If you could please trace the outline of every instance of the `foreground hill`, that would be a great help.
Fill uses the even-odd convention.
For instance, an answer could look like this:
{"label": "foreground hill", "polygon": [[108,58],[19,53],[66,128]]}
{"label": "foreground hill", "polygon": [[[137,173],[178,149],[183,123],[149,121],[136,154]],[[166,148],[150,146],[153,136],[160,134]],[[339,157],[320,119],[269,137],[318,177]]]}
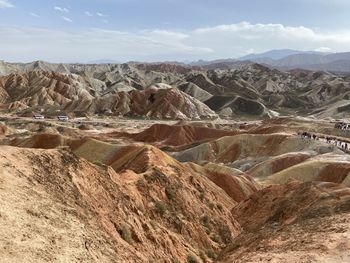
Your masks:
{"label": "foreground hill", "polygon": [[[164,159],[158,150],[149,148],[153,155],[145,170],[139,170],[137,163],[149,154],[145,152],[140,155],[133,150],[129,151],[136,159],[124,154],[115,161],[130,160],[128,164],[118,172],[106,166],[96,166],[65,151],[16,148],[7,146],[0,146],[1,179],[0,200],[1,226],[0,237],[7,242],[0,249],[0,254],[4,262],[18,261],[25,254],[27,260],[38,262],[82,262],[111,262],[186,261],[215,258],[216,253],[220,254],[216,262],[228,262],[244,259],[248,262],[256,262],[257,257],[264,263],[276,257],[281,262],[306,262],[311,259],[319,259],[319,263],[332,258],[341,262],[348,257],[348,239],[344,236],[347,232],[350,194],[349,188],[343,188],[335,184],[293,183],[270,187],[259,191],[251,189],[251,196],[241,199],[236,194],[235,201],[218,186],[204,176],[173,161],[172,166]],[[243,183],[236,184],[236,190],[230,193],[245,192]],[[216,172],[217,178],[222,178],[224,171]],[[207,166],[204,170],[213,171],[214,167]],[[226,180],[226,187],[234,182]],[[298,245],[301,239],[306,244]],[[222,246],[227,248],[220,252]]]}
{"label": "foreground hill", "polygon": [[[1,226],[0,235],[2,240],[7,240],[5,246],[0,247],[0,256],[7,262],[18,260],[25,253],[27,260],[38,262],[56,261],[83,262],[146,262],[150,260],[164,260],[170,262],[176,258],[184,261],[188,255],[199,255],[199,251],[218,250],[221,245],[228,244],[240,228],[228,210],[236,203],[214,184],[204,177],[157,163],[153,159],[153,165],[158,165],[142,173],[137,173],[130,170],[117,174],[114,170],[95,166],[66,152],[54,150],[35,150],[1,146],[0,152],[1,174]],[[210,206],[220,202],[220,209]]]}
{"label": "foreground hill", "polygon": [[350,208],[350,193],[349,188],[345,188],[335,184],[290,182],[284,185],[275,185],[262,190],[254,194],[248,199],[238,205],[232,210],[232,214],[241,224],[243,231],[220,256],[218,262],[290,262],[294,263],[305,262],[348,262],[350,258],[349,227],[350,221],[348,215]]}
{"label": "foreground hill", "polygon": [[[40,121],[10,117],[3,117],[0,154],[0,238],[5,245],[0,247],[0,256],[4,262],[22,261],[24,255],[27,261],[42,262],[276,262],[348,262],[350,245],[349,227],[350,199],[349,177],[350,161],[345,149],[325,142],[321,137],[317,140],[303,138],[296,134],[301,131],[324,133],[334,136],[339,133],[330,122],[301,118],[278,118],[264,121],[238,122],[224,120],[188,122],[171,126],[169,121],[151,126],[145,121],[111,119],[106,128],[106,122],[95,120],[85,124],[86,129],[69,122],[61,123],[50,120]],[[338,140],[347,140],[338,135]]]}
{"label": "foreground hill", "polygon": [[122,172],[126,170],[131,170],[137,173],[143,173],[152,168],[154,165],[167,167],[168,166],[182,172],[187,171],[190,173],[198,173],[204,175],[221,188],[235,201],[241,201],[257,190],[260,186],[248,175],[241,175],[234,170],[223,167],[213,164],[202,167],[194,164],[184,165],[169,156],[155,147],[148,145],[137,144],[119,145],[108,143],[93,139],[72,139],[60,135],[44,134],[37,134],[26,139],[15,139],[10,142],[11,145],[20,147],[46,149],[50,149],[68,147],[76,155],[96,164],[108,165],[117,172]]}

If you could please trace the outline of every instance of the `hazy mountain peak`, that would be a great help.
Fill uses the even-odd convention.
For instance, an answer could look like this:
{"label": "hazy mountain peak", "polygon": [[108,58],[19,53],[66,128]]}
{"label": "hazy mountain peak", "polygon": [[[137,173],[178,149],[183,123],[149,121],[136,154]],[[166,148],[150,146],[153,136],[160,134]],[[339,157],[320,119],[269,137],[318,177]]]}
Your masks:
{"label": "hazy mountain peak", "polygon": [[238,59],[241,60],[252,60],[264,58],[268,59],[277,60],[282,59],[286,57],[294,55],[309,54],[323,54],[325,55],[329,53],[327,53],[312,51],[304,51],[289,49],[281,49],[277,50],[271,50],[266,52],[254,54],[249,54]]}

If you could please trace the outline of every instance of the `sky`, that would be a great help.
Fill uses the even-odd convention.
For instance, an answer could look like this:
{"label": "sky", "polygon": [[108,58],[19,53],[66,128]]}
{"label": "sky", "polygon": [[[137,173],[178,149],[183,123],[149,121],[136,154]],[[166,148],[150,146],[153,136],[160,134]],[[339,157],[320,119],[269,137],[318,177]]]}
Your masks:
{"label": "sky", "polygon": [[88,62],[96,60],[112,60],[120,62],[135,61],[193,61],[201,59],[208,60],[239,57],[252,53],[259,53],[274,49],[292,49],[308,51],[343,52],[350,51],[350,0],[170,0],[0,0],[0,60],[12,62],[27,62],[38,60],[53,62]]}

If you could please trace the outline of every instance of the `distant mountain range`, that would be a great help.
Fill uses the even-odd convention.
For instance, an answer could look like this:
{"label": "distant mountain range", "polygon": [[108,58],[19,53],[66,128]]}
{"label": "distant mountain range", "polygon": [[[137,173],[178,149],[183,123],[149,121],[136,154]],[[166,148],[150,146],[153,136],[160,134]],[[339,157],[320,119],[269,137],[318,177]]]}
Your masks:
{"label": "distant mountain range", "polygon": [[335,53],[309,52],[290,50],[274,50],[265,53],[259,54],[254,54],[243,57],[238,60],[247,60],[258,63],[267,65],[272,66],[279,69],[294,69],[296,68],[312,70],[324,70],[329,71],[350,72],[350,52],[340,53]]}
{"label": "distant mountain range", "polygon": [[239,58],[239,60],[255,60],[260,59],[279,60],[285,58],[289,56],[297,55],[314,54],[323,55],[328,53],[317,52],[315,51],[302,51],[287,49],[282,49],[280,50],[271,50],[263,53],[255,54],[250,54],[243,57]]}
{"label": "distant mountain range", "polygon": [[[175,67],[179,66],[185,68],[201,68],[206,70],[223,69],[239,69],[252,63],[258,63],[273,69],[277,69],[283,71],[288,71],[294,69],[301,69],[315,71],[328,71],[334,73],[350,73],[350,52],[335,53],[331,53],[312,51],[301,51],[289,49],[283,49],[279,50],[273,50],[257,54],[251,54],[238,58],[232,58],[212,60],[210,61],[204,60],[200,60],[193,62],[186,62],[167,61],[151,63],[132,61],[125,63],[131,65],[148,65],[149,68],[152,65],[158,65],[162,64],[171,65]],[[8,63],[5,68],[5,62],[0,60],[0,75],[6,74],[6,68],[12,67],[22,64],[26,71],[31,68],[34,67],[47,70],[47,63],[42,61],[38,61],[31,63]],[[114,60],[103,59],[86,62],[86,64],[82,63],[76,63],[82,65],[116,65],[121,63]],[[65,67],[68,64],[61,63],[59,64],[52,64],[61,67],[60,72],[66,71]]]}
{"label": "distant mountain range", "polygon": [[350,52],[336,53],[330,53],[311,51],[302,51],[287,49],[280,50],[273,50],[258,54],[251,54],[235,59],[222,59],[210,61],[199,60],[199,61],[191,63],[192,66],[200,66],[208,69],[217,68],[227,69],[230,68],[236,68],[241,65],[249,62],[253,62],[281,70],[302,69],[317,71],[320,70],[334,72],[350,72]]}

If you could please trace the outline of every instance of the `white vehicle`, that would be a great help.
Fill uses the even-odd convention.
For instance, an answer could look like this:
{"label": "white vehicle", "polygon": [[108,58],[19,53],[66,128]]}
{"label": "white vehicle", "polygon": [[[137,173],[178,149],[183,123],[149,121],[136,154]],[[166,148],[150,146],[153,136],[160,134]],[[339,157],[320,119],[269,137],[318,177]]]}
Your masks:
{"label": "white vehicle", "polygon": [[59,116],[56,118],[60,121],[64,122],[69,120],[69,117],[67,116]]}
{"label": "white vehicle", "polygon": [[42,115],[34,115],[34,117],[33,118],[37,120],[42,120],[46,118]]}

